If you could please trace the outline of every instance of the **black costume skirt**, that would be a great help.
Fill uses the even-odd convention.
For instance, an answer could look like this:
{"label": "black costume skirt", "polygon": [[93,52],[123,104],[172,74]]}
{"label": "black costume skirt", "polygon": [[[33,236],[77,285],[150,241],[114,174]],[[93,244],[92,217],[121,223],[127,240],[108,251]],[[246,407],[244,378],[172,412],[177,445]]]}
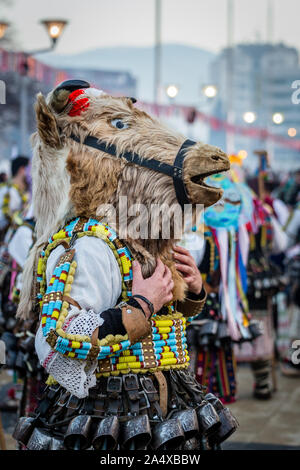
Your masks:
{"label": "black costume skirt", "polygon": [[90,389],[88,397],[81,400],[59,385],[47,386],[32,417],[21,417],[12,436],[26,448],[32,450],[82,450],[86,449],[107,450],[178,450],[209,449],[220,448],[220,444],[237,429],[237,421],[219,399],[210,393],[206,394],[190,372],[186,370],[172,370],[162,372],[163,378],[151,373],[141,374],[128,374],[98,378],[96,386]]}

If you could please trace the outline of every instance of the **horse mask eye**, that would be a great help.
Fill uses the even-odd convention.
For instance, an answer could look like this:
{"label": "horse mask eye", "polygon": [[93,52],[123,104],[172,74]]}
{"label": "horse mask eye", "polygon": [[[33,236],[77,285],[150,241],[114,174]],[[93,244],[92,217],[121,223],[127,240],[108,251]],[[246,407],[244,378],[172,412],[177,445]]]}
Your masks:
{"label": "horse mask eye", "polygon": [[110,122],[111,124],[111,125],[117,129],[121,130],[124,129],[128,128],[130,124],[126,123],[120,119],[114,119]]}

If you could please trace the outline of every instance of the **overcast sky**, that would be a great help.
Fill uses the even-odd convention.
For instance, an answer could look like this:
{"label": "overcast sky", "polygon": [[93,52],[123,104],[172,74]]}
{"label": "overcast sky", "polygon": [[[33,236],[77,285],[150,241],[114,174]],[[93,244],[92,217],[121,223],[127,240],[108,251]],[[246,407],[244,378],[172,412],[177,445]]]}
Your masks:
{"label": "overcast sky", "polygon": [[[152,45],[154,40],[154,10],[155,0],[11,0],[13,5],[0,11],[0,17],[9,20],[15,27],[19,47],[28,50],[48,46],[48,40],[42,25],[38,24],[40,19],[53,17],[64,18],[70,21],[57,47],[58,53],[73,53],[92,48],[123,45],[138,46]],[[226,45],[226,0],[162,0],[162,38],[163,42],[193,45],[216,52]],[[236,42],[259,40],[267,40],[267,0],[235,0],[235,7],[233,37]],[[283,41],[290,45],[300,47],[299,21],[300,17],[300,0],[271,0],[274,12],[273,33],[273,41]]]}

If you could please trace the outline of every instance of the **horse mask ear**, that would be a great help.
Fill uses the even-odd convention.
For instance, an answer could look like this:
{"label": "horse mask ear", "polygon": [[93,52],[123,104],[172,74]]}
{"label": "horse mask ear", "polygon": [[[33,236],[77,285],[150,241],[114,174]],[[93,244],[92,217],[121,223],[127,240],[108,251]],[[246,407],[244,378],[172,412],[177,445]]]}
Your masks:
{"label": "horse mask ear", "polygon": [[[50,98],[49,105],[57,114],[61,113],[66,107],[69,101],[74,101],[79,95],[84,93],[84,89],[90,88],[90,84],[83,80],[67,80],[58,85],[53,92]],[[69,114],[74,116],[80,114],[80,112],[88,106],[88,98],[84,98],[76,100],[76,107],[75,102]]]}

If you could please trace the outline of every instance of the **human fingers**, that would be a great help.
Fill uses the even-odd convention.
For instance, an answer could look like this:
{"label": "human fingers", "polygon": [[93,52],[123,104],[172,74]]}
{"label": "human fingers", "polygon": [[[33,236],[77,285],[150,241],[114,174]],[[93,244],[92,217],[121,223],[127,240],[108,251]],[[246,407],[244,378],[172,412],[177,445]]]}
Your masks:
{"label": "human fingers", "polygon": [[194,274],[194,269],[190,266],[186,264],[178,264],[176,263],[175,265],[176,269],[185,274],[192,275]]}
{"label": "human fingers", "polygon": [[167,288],[168,292],[172,291],[174,287],[174,282],[172,278],[171,280],[167,286]]}
{"label": "human fingers", "polygon": [[165,265],[165,271],[163,276],[163,280],[165,284],[166,285],[167,285],[171,282],[172,278],[172,274],[170,269]]}
{"label": "human fingers", "polygon": [[132,263],[132,272],[133,276],[136,280],[139,279],[143,279],[143,277],[140,263],[136,260]]}
{"label": "human fingers", "polygon": [[182,264],[186,264],[191,266],[196,264],[195,263],[194,260],[191,255],[180,254],[178,253],[174,253],[174,256],[175,262],[179,262]]}
{"label": "human fingers", "polygon": [[162,262],[160,258],[157,258],[157,262],[155,270],[153,274],[153,276],[163,276],[165,271],[165,266],[163,262]]}
{"label": "human fingers", "polygon": [[179,253],[186,255],[190,255],[190,252],[185,248],[179,245],[173,245],[173,250],[178,253]]}

